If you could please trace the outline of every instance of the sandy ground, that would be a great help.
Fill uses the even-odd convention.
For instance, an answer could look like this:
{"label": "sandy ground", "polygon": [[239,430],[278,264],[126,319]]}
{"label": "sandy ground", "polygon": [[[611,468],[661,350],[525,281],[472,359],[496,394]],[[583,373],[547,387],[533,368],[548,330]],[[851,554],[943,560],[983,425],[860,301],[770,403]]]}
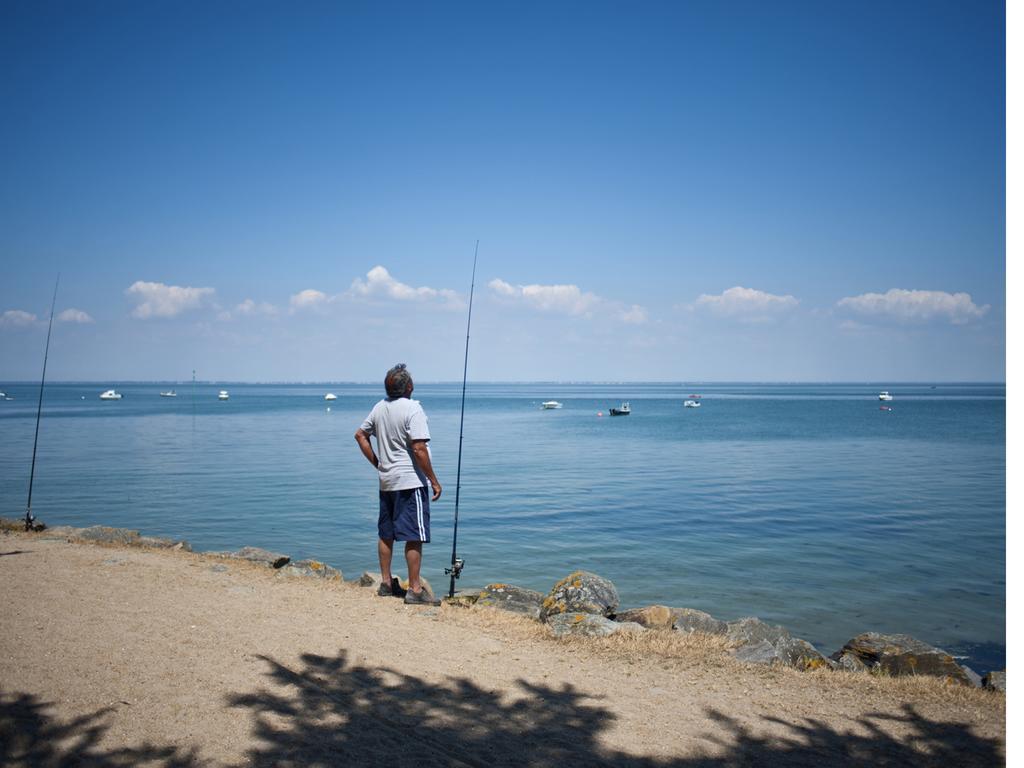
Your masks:
{"label": "sandy ground", "polygon": [[564,642],[549,639],[539,625],[487,609],[409,607],[356,586],[283,579],[267,569],[185,553],[96,546],[21,534],[0,534],[0,765],[202,765],[559,766],[889,765],[984,766],[1004,763],[1005,699],[1000,693],[952,688],[932,681],[879,679],[868,675],[771,669],[737,664],[713,643],[652,638]]}

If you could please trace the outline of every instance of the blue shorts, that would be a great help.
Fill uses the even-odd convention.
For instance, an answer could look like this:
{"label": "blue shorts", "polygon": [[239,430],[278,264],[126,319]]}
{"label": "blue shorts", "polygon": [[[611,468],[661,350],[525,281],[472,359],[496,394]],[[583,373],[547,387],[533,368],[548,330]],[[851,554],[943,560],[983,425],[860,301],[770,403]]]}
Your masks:
{"label": "blue shorts", "polygon": [[379,491],[380,510],[378,524],[378,534],[381,539],[389,540],[430,542],[429,511],[429,496],[425,487],[394,491]]}

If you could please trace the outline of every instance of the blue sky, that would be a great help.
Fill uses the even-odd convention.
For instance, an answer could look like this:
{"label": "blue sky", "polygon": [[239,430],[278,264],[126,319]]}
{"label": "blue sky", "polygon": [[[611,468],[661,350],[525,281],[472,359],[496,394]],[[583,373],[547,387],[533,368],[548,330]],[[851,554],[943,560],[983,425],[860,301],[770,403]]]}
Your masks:
{"label": "blue sky", "polygon": [[1005,21],[1000,3],[717,2],[536,4],[36,2],[0,5],[0,168],[0,380],[38,378],[53,278],[62,273],[49,377],[104,381],[200,378],[251,381],[374,380],[402,359],[422,381],[460,378],[473,243],[480,240],[470,377],[481,380],[1002,380],[1005,376]]}

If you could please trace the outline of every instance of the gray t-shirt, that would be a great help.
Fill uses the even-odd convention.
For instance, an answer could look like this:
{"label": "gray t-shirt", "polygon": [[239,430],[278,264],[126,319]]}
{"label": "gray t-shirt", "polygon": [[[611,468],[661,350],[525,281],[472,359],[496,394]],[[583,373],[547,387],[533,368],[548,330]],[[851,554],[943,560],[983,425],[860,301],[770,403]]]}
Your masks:
{"label": "gray t-shirt", "polygon": [[394,491],[428,486],[428,481],[416,463],[411,448],[411,440],[430,440],[426,414],[418,401],[403,397],[382,400],[376,404],[360,427],[363,432],[376,436],[380,491]]}

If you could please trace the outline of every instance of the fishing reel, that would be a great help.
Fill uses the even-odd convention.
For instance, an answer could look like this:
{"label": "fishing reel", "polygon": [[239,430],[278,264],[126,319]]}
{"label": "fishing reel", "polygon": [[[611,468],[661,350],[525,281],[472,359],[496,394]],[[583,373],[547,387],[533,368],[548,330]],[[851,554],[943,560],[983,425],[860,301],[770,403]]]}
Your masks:
{"label": "fishing reel", "polygon": [[454,579],[458,579],[465,564],[464,560],[460,558],[455,558],[451,567],[444,569],[445,575],[451,575]]}

